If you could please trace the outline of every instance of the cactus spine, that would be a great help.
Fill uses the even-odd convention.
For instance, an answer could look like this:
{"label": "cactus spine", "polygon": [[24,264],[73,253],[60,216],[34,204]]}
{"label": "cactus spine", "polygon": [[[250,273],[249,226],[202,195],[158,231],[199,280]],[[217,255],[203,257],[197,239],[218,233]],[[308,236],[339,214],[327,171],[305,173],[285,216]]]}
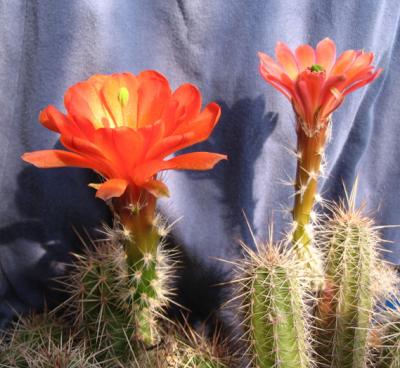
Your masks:
{"label": "cactus spine", "polygon": [[381,317],[381,333],[380,344],[381,352],[378,365],[379,368],[400,368],[400,301],[398,293],[392,300],[391,306],[385,310]]}
{"label": "cactus spine", "polygon": [[397,322],[393,322],[387,330],[387,334],[383,339],[383,350],[381,359],[381,363],[380,368],[400,368],[400,318]]}
{"label": "cactus spine", "polygon": [[221,341],[218,333],[214,333],[210,340],[202,334],[193,330],[189,324],[185,323],[184,325],[176,325],[165,340],[165,350],[163,353],[164,365],[160,364],[158,368],[227,368],[226,361],[225,350],[224,352],[225,343]]}
{"label": "cactus spine", "polygon": [[274,367],[291,368],[303,368],[312,366],[311,349],[309,335],[309,329],[310,315],[305,303],[307,298],[306,289],[308,282],[301,271],[305,267],[292,252],[287,249],[285,245],[281,244],[275,245],[269,244],[265,246],[259,246],[257,254],[244,245],[246,253],[246,259],[237,264],[240,274],[234,282],[240,286],[239,293],[243,300],[242,309],[244,313],[245,334],[243,338],[251,344],[251,358],[259,368],[270,368]]}
{"label": "cactus spine", "polygon": [[376,297],[374,281],[374,270],[381,264],[378,253],[380,238],[377,230],[370,219],[362,214],[362,209],[355,208],[355,201],[357,186],[356,182],[352,192],[347,198],[347,203],[343,202],[338,206],[332,207],[330,216],[321,224],[318,235],[321,246],[326,250],[326,283],[323,291],[319,310],[320,326],[324,333],[320,333],[320,355],[326,358],[331,367],[344,368],[360,368],[365,367],[369,359],[368,344],[368,338],[371,328],[372,315]]}

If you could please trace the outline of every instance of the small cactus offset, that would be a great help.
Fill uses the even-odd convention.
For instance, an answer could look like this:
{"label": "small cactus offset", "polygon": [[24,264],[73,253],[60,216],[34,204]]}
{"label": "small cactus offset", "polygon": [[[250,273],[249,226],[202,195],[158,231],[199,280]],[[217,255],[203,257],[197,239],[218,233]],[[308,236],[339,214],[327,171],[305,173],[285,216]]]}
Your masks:
{"label": "small cactus offset", "polygon": [[242,338],[250,343],[250,358],[256,367],[263,368],[279,367],[284,368],[304,368],[313,366],[312,353],[310,338],[310,326],[311,316],[306,304],[309,299],[307,292],[308,281],[304,274],[305,267],[294,253],[287,249],[287,244],[274,244],[270,243],[259,247],[257,254],[244,245],[246,259],[237,264],[239,274],[235,283],[239,288],[239,296],[242,300],[242,311],[244,315],[245,334]]}
{"label": "small cactus offset", "polygon": [[[350,195],[347,195],[347,200],[338,205],[332,206],[331,212],[321,224],[317,233],[319,244],[325,251],[326,261],[325,287],[322,292],[318,310],[319,330],[319,354],[326,364],[339,368],[360,368],[365,367],[369,360],[368,340],[372,325],[372,319],[374,307],[379,294],[376,284],[381,278],[376,279],[377,270],[384,270],[385,266],[379,255],[380,241],[379,233],[372,220],[364,215],[362,209],[354,207],[357,188],[357,181]],[[386,285],[391,280],[385,280]],[[389,273],[383,274],[389,277]]]}

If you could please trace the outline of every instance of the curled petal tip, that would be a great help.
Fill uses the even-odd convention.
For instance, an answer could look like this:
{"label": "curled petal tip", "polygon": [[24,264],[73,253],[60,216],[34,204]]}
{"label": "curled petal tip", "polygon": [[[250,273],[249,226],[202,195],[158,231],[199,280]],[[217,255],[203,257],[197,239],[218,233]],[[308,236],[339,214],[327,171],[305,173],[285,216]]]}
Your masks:
{"label": "curled petal tip", "polygon": [[97,189],[96,196],[97,198],[101,198],[105,201],[109,200],[115,197],[119,197],[123,195],[127,188],[128,184],[127,180],[121,179],[111,179],[101,184],[89,184],[90,187]]}

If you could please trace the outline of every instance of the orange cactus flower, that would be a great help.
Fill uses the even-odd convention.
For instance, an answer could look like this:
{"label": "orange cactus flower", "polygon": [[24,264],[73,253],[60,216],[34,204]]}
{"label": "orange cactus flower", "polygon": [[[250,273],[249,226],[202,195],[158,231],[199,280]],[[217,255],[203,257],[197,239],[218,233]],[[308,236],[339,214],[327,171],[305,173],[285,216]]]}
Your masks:
{"label": "orange cactus flower", "polygon": [[227,156],[219,154],[206,152],[187,153],[173,158],[168,158],[172,153],[207,139],[220,118],[220,107],[214,102],[210,103],[201,111],[201,96],[199,91],[193,84],[183,84],[173,93],[166,78],[156,71],[145,71],[136,76],[129,73],[107,75],[96,75],[83,82],[78,83],[67,90],[64,101],[67,114],[63,114],[53,106],[49,106],[40,113],[40,122],[47,128],[60,134],[60,141],[68,151],[60,150],[48,150],[25,153],[22,159],[38,167],[47,168],[70,166],[93,169],[106,179],[105,183],[91,185],[97,189],[96,196],[106,200],[122,196],[128,187],[132,193],[139,193],[144,189],[156,197],[168,194],[168,189],[156,176],[161,171],[171,169],[208,170]]}
{"label": "orange cactus flower", "polygon": [[331,120],[331,115],[341,104],[347,94],[375,80],[383,69],[376,69],[371,65],[374,57],[372,52],[349,50],[345,51],[336,59],[336,46],[332,40],[326,38],[319,42],[315,50],[310,45],[300,45],[293,54],[286,44],[278,42],[276,48],[276,61],[264,53],[259,52],[260,64],[260,72],[264,79],[281,92],[291,101],[296,117],[297,127],[297,168],[295,184],[295,198],[293,210],[293,242],[301,258],[305,260],[317,281],[318,287],[322,287],[322,262],[317,250],[313,245],[312,218],[311,213],[316,199],[318,179],[320,172],[326,142],[329,135],[329,127]]}
{"label": "orange cactus flower", "polygon": [[343,52],[336,61],[336,47],[334,42],[328,38],[319,42],[315,50],[310,45],[301,45],[293,53],[285,43],[278,42],[275,50],[277,62],[269,56],[263,53],[259,52],[260,64],[260,72],[265,80],[285,95],[292,103],[300,124],[306,135],[312,136],[327,124],[332,112],[338,108],[346,95],[371,82],[378,77],[382,69],[375,70],[372,64],[374,56],[372,52],[349,50]]}

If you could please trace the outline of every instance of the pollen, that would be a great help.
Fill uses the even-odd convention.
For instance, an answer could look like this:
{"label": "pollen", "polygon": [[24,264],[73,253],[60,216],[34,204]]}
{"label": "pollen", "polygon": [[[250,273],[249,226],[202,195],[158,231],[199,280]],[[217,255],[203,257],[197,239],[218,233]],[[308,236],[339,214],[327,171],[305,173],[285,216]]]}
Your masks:
{"label": "pollen", "polygon": [[128,103],[129,99],[129,92],[127,88],[125,87],[121,87],[118,94],[118,99],[121,105],[121,106],[125,106]]}

